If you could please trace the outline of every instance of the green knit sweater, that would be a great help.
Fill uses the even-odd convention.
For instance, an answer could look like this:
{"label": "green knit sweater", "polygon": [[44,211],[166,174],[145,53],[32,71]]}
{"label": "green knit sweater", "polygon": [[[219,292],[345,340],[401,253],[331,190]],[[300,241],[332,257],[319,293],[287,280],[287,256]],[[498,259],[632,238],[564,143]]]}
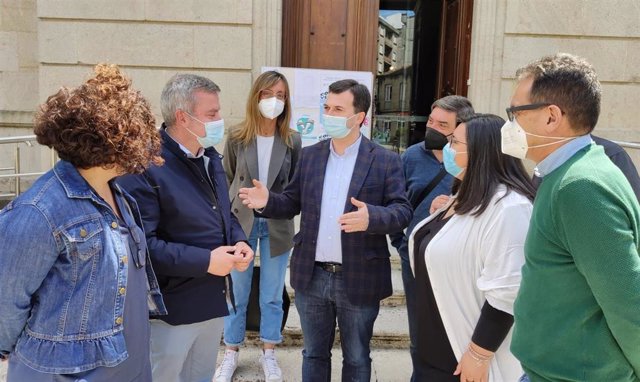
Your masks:
{"label": "green knit sweater", "polygon": [[515,324],[511,348],[532,381],[640,381],[640,259],[638,251],[639,240],[640,208],[631,187],[621,172],[606,156],[602,147],[590,145],[579,151],[566,162],[544,178],[535,199],[531,222],[525,246],[526,263],[523,268],[521,285],[515,305]]}

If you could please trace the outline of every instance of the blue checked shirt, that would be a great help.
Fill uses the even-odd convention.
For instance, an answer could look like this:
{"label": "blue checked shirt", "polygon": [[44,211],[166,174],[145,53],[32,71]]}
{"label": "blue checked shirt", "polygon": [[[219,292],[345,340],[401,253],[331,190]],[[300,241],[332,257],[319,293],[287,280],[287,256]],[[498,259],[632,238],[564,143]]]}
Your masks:
{"label": "blue checked shirt", "polygon": [[333,146],[333,141],[330,145],[330,154],[327,163],[323,186],[320,219],[317,240],[316,257],[316,261],[342,263],[341,230],[338,220],[344,212],[346,200],[358,153],[362,135],[353,144],[346,149],[343,155],[338,155]]}

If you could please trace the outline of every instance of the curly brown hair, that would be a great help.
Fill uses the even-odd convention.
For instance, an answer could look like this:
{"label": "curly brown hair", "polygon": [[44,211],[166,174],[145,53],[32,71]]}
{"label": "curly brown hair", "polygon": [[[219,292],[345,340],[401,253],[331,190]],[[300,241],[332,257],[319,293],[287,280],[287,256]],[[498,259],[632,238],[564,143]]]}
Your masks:
{"label": "curly brown hair", "polygon": [[155,120],[149,104],[139,91],[131,88],[131,80],[124,75],[116,65],[98,64],[94,69],[95,75],[79,87],[71,89],[63,87],[40,106],[36,114],[34,131],[38,142],[56,150],[60,158],[69,162],[78,168],[87,169],[93,167],[116,168],[124,173],[140,173],[152,164],[161,165],[164,160],[160,157],[161,141],[159,133],[155,127]]}

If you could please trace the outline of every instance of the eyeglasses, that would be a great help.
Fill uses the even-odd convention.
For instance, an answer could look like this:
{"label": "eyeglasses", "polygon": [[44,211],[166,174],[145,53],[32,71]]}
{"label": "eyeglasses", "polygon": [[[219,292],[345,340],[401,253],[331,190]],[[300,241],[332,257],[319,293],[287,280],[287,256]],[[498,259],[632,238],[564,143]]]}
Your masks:
{"label": "eyeglasses", "polygon": [[517,106],[513,106],[506,109],[507,116],[509,121],[513,121],[515,117],[514,114],[516,112],[528,110],[534,110],[551,105],[550,103],[531,103],[533,104],[528,104]]}
{"label": "eyeglasses", "polygon": [[270,98],[275,96],[278,100],[284,101],[287,97],[285,93],[281,92],[279,92],[275,93],[270,90],[262,90],[260,93],[260,97],[261,99]]}
{"label": "eyeglasses", "polygon": [[467,143],[465,142],[460,141],[455,138],[453,134],[452,134],[448,136],[448,139],[451,146],[455,145],[453,144],[458,144],[467,145]]}

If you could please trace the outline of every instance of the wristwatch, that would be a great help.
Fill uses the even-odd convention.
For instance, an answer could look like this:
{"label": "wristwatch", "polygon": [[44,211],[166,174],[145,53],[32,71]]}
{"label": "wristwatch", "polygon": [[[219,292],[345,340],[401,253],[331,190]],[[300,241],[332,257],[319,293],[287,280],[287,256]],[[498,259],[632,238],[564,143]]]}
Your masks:
{"label": "wristwatch", "polygon": [[0,351],[0,360],[7,360],[10,353],[7,351]]}

